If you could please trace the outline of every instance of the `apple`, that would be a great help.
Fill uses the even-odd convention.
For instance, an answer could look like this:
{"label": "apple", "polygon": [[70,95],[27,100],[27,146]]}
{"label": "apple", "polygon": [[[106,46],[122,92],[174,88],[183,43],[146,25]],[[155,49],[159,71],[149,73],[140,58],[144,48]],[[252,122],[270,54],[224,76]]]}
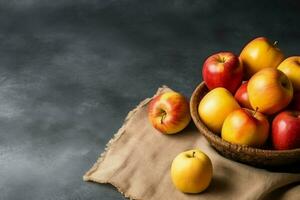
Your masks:
{"label": "apple", "polygon": [[241,86],[238,89],[235,94],[235,96],[234,96],[238,103],[243,107],[247,108],[252,109],[251,104],[250,105],[247,89],[248,81],[244,81],[246,82],[243,82]]}
{"label": "apple", "polygon": [[266,68],[261,70],[252,76],[248,83],[247,89],[250,103],[253,109],[257,109],[261,112],[265,114],[273,114],[281,110],[287,106],[290,102],[293,96],[293,90],[292,83],[284,73],[274,68]]}
{"label": "apple", "polygon": [[295,92],[293,96],[293,98],[290,104],[289,108],[293,110],[297,110],[300,111],[300,90],[299,92]]}
{"label": "apple", "polygon": [[261,113],[248,109],[242,108],[234,111],[227,116],[224,122],[222,129],[222,133],[221,135],[224,140],[233,143],[242,145],[246,145],[254,147],[259,147],[265,144],[269,134],[269,123],[267,118]]}
{"label": "apple", "polygon": [[232,95],[227,89],[220,87],[212,90],[205,95],[201,100],[198,107],[198,111],[200,118],[207,127],[211,130],[216,133],[220,133],[222,128],[222,125],[227,115],[236,109],[240,108],[239,104],[237,102]]}
{"label": "apple", "polygon": [[293,85],[294,91],[300,91],[300,56],[294,56],[286,58],[283,62],[280,63],[280,64],[277,69],[278,69],[287,75],[288,77],[291,81]]}
{"label": "apple", "polygon": [[283,61],[284,57],[282,51],[278,48],[276,40],[273,44],[266,38],[264,37],[259,37],[249,42],[243,49],[240,54],[240,58],[243,64],[245,73],[247,78],[249,78],[254,74],[260,70],[268,67],[275,68]]}
{"label": "apple", "polygon": [[233,95],[241,83],[242,82],[243,74],[243,70],[242,65],[238,57],[232,53],[230,52],[221,52],[216,54],[212,55],[206,59],[203,65],[202,72],[203,79],[208,88],[211,90],[218,87],[223,87],[227,89],[228,89]]}
{"label": "apple", "polygon": [[184,96],[179,93],[175,92],[165,92],[153,98],[149,104],[148,111],[148,117],[150,121],[154,128],[163,133],[168,134],[172,134],[177,133],[184,129],[189,123],[191,119],[189,108],[189,104],[187,100]]}
{"label": "apple", "polygon": [[284,111],[280,113],[274,118],[272,125],[272,141],[274,149],[279,150],[286,150],[291,149],[300,148],[300,112],[294,111],[296,112],[290,111]]}
{"label": "apple", "polygon": [[199,193],[205,190],[209,185],[212,179],[213,171],[212,163],[209,157],[204,153],[198,149],[186,151],[177,155],[173,161],[171,167],[171,175],[172,181],[175,187],[182,192],[187,193]]}

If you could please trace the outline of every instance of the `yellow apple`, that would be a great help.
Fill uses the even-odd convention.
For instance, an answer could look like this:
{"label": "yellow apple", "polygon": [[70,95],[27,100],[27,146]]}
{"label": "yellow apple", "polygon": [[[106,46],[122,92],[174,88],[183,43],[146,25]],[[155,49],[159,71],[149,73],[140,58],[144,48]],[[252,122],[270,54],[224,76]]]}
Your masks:
{"label": "yellow apple", "polygon": [[240,108],[239,104],[237,102],[230,92],[227,89],[220,87],[212,90],[205,95],[200,102],[198,108],[198,112],[201,119],[207,127],[211,130],[216,133],[220,133],[222,128],[222,125],[224,121],[228,114],[232,112],[234,110]]}
{"label": "yellow apple", "polygon": [[292,99],[293,95],[293,89],[292,84],[288,77],[282,72],[274,68],[266,68],[261,70],[251,77],[248,83],[247,89],[250,103],[253,109],[258,109],[258,111],[267,114],[273,114],[283,109],[289,104]]}
{"label": "yellow apple", "polygon": [[256,111],[241,108],[234,111],[227,116],[223,124],[222,129],[222,138],[227,141],[232,143],[257,147],[264,145],[268,137],[269,131],[269,123],[266,117],[262,114]]}
{"label": "yellow apple", "polygon": [[277,46],[277,42],[271,43],[267,38],[263,37],[259,37],[249,42],[243,49],[240,54],[240,58],[242,61],[247,78],[249,78],[254,74],[260,70],[268,67],[275,68],[283,61],[284,57],[283,53],[282,52]]}
{"label": "yellow apple", "polygon": [[182,192],[187,193],[198,193],[204,191],[209,185],[212,179],[213,171],[212,163],[209,157],[204,153],[198,149],[193,150],[185,151],[176,156],[172,163],[171,170],[171,175],[172,181],[175,187]]}
{"label": "yellow apple", "polygon": [[177,133],[184,129],[189,123],[191,119],[189,108],[189,104],[187,100],[184,96],[179,93],[175,92],[165,92],[153,98],[149,104],[148,111],[148,118],[154,128],[163,133],[168,134],[172,134]]}
{"label": "yellow apple", "polygon": [[283,62],[280,63],[280,64],[277,69],[278,69],[288,76],[288,77],[291,81],[293,85],[294,91],[300,91],[300,56],[294,56],[286,58]]}

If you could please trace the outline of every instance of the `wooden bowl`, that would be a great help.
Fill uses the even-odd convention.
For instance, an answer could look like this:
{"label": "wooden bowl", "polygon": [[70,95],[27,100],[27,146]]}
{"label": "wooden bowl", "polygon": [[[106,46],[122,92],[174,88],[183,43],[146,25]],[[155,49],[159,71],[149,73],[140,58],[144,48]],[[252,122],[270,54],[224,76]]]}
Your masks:
{"label": "wooden bowl", "polygon": [[201,82],[194,91],[191,98],[190,103],[190,110],[192,118],[196,126],[199,130],[205,137],[212,146],[222,155],[228,158],[244,163],[255,166],[262,167],[271,166],[269,167],[278,166],[289,165],[300,161],[300,148],[291,150],[272,150],[255,148],[243,145],[234,144],[226,141],[222,139],[219,135],[212,132],[206,126],[201,120],[198,113],[198,107],[199,103],[206,93],[209,91],[204,82]]}

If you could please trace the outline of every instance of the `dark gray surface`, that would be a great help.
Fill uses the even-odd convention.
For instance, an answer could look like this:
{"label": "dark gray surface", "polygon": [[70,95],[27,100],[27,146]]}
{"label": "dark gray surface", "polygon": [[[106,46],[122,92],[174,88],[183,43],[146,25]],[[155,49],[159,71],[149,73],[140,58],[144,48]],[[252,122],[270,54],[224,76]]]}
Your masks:
{"label": "dark gray surface", "polygon": [[153,94],[160,85],[165,84],[189,96],[195,87],[201,80],[201,64],[208,55],[225,49],[238,53],[244,44],[252,38],[263,35],[279,41],[279,45],[287,55],[299,54],[300,34],[300,4],[295,1],[276,1],[270,2],[262,0],[255,3],[251,1],[242,1],[230,2],[219,0],[140,1],[136,0],[102,1],[77,1],[24,0],[0,2],[0,163],[0,199],[124,199],[113,187],[83,182],[82,175],[90,168],[109,140],[121,125],[128,111],[134,108],[137,103]]}

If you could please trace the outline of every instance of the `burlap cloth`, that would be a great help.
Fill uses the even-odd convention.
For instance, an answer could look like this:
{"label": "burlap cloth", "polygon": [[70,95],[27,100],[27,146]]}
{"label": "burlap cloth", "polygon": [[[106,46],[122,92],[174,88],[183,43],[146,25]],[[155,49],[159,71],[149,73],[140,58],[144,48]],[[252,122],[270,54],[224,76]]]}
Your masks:
{"label": "burlap cloth", "polygon": [[[187,199],[210,200],[242,200],[269,199],[300,200],[300,173],[284,173],[272,172],[264,169],[260,169],[232,161],[223,157],[215,151],[198,131],[192,123],[184,130],[180,133],[175,135],[165,135],[158,132],[149,124],[147,116],[147,105],[150,100],[150,98],[143,101],[133,110],[128,115],[123,125],[107,145],[107,147],[105,151],[94,165],[82,178],[86,181],[92,181],[100,183],[109,183],[113,185],[126,197],[131,199],[156,200],[183,200]],[[170,172],[170,166],[172,161],[177,154],[181,152],[193,148],[199,148],[207,154],[212,160],[214,172],[212,182],[208,189],[201,193],[192,195],[182,193],[175,189],[171,181]],[[166,86],[158,89],[158,93],[169,90]]]}

